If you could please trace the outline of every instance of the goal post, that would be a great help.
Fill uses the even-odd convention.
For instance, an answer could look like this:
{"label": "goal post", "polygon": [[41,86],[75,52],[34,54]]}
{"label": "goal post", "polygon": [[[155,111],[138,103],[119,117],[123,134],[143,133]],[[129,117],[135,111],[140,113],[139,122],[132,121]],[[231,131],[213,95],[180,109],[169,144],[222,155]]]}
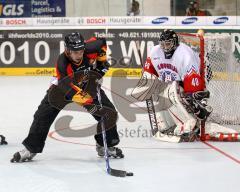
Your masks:
{"label": "goal post", "polygon": [[230,141],[240,141],[240,65],[237,59],[232,52],[232,42],[231,35],[227,34],[208,34],[204,35],[196,34],[178,33],[180,42],[187,44],[195,51],[199,53],[200,61],[200,73],[204,80],[206,89],[210,90],[210,98],[208,103],[214,110],[206,122],[201,122],[201,140]]}

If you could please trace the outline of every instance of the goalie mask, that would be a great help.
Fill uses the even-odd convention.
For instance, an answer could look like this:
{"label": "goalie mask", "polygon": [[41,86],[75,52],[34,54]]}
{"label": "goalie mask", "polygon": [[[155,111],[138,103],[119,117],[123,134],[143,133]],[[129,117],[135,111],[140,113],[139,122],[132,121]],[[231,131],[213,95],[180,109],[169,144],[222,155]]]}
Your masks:
{"label": "goalie mask", "polygon": [[174,52],[179,45],[178,37],[176,33],[172,30],[169,30],[167,29],[163,31],[160,37],[160,41],[159,39],[161,49],[164,51],[165,55],[166,58],[169,59],[171,58]]}

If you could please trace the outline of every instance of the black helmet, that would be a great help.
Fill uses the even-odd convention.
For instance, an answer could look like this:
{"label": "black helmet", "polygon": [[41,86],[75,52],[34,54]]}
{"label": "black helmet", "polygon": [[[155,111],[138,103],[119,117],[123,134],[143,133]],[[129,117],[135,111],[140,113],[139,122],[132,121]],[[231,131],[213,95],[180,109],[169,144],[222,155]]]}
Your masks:
{"label": "black helmet", "polygon": [[160,45],[164,52],[166,53],[170,53],[174,51],[175,51],[175,50],[179,44],[178,36],[177,35],[173,30],[165,29],[160,36]]}
{"label": "black helmet", "polygon": [[76,32],[75,33],[71,33],[66,35],[65,38],[65,47],[70,50],[74,51],[83,50],[85,47],[84,39],[82,35],[80,33]]}

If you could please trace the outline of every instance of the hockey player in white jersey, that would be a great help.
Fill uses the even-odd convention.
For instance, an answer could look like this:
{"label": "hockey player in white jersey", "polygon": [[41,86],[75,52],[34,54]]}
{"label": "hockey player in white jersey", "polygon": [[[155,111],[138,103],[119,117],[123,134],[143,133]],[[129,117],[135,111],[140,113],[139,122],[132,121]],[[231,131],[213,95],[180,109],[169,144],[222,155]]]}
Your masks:
{"label": "hockey player in white jersey", "polygon": [[149,56],[147,59],[143,68],[143,73],[140,82],[132,92],[132,96],[141,101],[153,98],[151,97],[157,94],[161,109],[155,109],[159,133],[154,136],[157,137],[161,133],[171,134],[179,138],[179,141],[184,140],[188,140],[190,135],[195,135],[197,120],[204,120],[208,117],[212,110],[211,107],[206,105],[205,99],[209,97],[210,93],[205,90],[205,84],[203,79],[200,74],[200,60],[198,54],[193,51],[187,44],[180,43],[177,34],[172,30],[165,29],[160,36],[159,44],[153,47]]}

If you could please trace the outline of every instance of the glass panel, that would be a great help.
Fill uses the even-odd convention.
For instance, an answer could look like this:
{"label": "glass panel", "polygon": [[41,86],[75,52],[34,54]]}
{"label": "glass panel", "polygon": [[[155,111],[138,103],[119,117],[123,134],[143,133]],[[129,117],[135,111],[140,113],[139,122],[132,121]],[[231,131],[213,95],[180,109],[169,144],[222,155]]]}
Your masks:
{"label": "glass panel", "polygon": [[66,8],[67,8],[66,12],[68,17],[72,17],[77,16],[75,17],[86,16],[105,16],[109,15],[109,0],[66,0]]}
{"label": "glass panel", "polygon": [[189,0],[171,0],[171,15],[174,16],[182,16],[186,15],[193,16],[211,16],[211,15],[215,16],[219,16],[223,15],[232,16],[239,14],[240,6],[240,0]]}
{"label": "glass panel", "polygon": [[236,8],[236,13],[239,17],[240,15],[240,0],[236,0],[236,5],[237,3]]}

